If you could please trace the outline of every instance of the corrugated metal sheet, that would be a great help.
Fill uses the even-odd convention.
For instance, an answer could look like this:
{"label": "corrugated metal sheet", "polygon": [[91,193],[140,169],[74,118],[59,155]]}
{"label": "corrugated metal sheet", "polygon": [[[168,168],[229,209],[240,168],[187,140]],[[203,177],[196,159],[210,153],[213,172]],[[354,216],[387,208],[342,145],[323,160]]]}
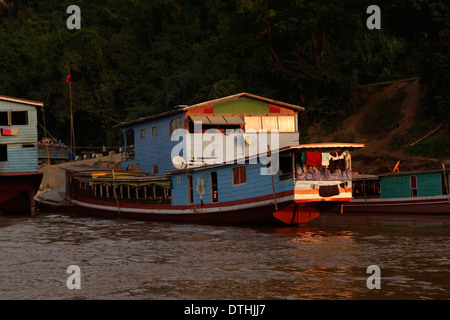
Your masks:
{"label": "corrugated metal sheet", "polygon": [[24,146],[20,144],[7,144],[8,161],[5,162],[1,161],[0,164],[0,173],[23,172],[36,172],[38,169],[38,160],[37,162],[38,153],[36,145],[32,147]]}
{"label": "corrugated metal sheet", "polygon": [[191,120],[195,122],[195,121],[199,121],[203,124],[219,125],[223,124],[227,125],[238,125],[245,124],[244,120],[239,116],[237,115],[229,115],[225,116],[211,115],[190,115]]}
{"label": "corrugated metal sheet", "polygon": [[38,169],[38,154],[37,143],[38,139],[37,132],[37,115],[36,106],[42,105],[42,103],[19,99],[0,96],[0,112],[28,111],[28,124],[18,125],[4,124],[0,125],[0,129],[5,129],[10,132],[10,135],[4,134],[0,134],[0,145],[6,146],[7,154],[7,161],[0,161],[0,173],[21,172],[36,172]]}
{"label": "corrugated metal sheet", "polygon": [[201,122],[203,124],[209,124],[210,122],[210,121],[206,115],[202,116],[200,115],[198,116],[190,116],[190,119],[194,122]]}

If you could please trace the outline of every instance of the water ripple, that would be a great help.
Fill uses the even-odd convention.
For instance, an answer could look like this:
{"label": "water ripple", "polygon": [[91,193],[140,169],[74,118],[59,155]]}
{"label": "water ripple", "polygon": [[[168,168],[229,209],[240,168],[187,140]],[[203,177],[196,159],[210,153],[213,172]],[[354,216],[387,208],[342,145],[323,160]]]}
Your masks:
{"label": "water ripple", "polygon": [[[343,217],[321,218],[309,226],[290,228],[187,225],[73,217],[55,214],[32,217],[0,217],[0,270],[0,299],[276,299],[449,299],[450,260],[448,249],[450,244],[449,217],[440,217],[440,224],[425,217],[423,223],[402,224],[375,222],[373,217],[347,220]],[[68,276],[66,270],[69,265],[78,265],[81,270],[81,290],[68,290],[66,283]],[[378,265],[381,271],[381,290],[371,290],[366,287],[368,265]]]}

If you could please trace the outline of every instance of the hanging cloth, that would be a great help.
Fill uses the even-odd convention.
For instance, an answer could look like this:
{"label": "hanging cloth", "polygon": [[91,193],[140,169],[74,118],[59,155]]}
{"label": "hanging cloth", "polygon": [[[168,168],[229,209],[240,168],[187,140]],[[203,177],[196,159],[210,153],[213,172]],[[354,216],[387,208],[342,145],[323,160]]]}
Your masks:
{"label": "hanging cloth", "polygon": [[321,169],[322,161],[322,153],[318,152],[314,152],[306,151],[306,165],[315,166],[319,167],[319,171]]}
{"label": "hanging cloth", "polygon": [[333,196],[338,195],[340,194],[338,185],[331,185],[329,186],[319,186],[319,195],[322,197],[329,197]]}
{"label": "hanging cloth", "polygon": [[328,166],[330,163],[330,154],[328,153],[322,153],[322,166]]}
{"label": "hanging cloth", "polygon": [[301,154],[301,162],[304,163],[306,162],[306,154],[307,153],[303,152]]}
{"label": "hanging cloth", "polygon": [[2,132],[1,132],[3,136],[10,136],[11,134],[11,130],[9,129],[1,129]]}

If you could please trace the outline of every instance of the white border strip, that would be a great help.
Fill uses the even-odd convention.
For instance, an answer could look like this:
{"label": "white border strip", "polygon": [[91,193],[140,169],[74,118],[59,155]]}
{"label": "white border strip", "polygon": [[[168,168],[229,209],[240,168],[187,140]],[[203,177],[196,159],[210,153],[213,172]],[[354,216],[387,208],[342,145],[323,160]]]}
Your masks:
{"label": "white border strip", "polygon": [[[75,200],[71,200],[74,204],[83,207],[101,210],[110,211],[117,211],[130,213],[153,214],[167,215],[182,214],[187,215],[192,214],[196,214],[217,213],[222,212],[235,211],[269,205],[274,203],[274,199],[269,199],[261,201],[229,206],[213,207],[206,208],[198,207],[190,209],[158,209],[154,208],[148,209],[142,208],[118,207],[114,205],[110,206],[101,205],[82,202]],[[281,203],[294,200],[293,196],[289,195],[281,198],[277,198],[277,203]]]}

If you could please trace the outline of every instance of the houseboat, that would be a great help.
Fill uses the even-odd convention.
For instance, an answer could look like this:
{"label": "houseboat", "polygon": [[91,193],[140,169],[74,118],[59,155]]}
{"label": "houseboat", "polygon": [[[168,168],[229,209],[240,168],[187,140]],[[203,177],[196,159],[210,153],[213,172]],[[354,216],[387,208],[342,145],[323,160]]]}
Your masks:
{"label": "houseboat", "polygon": [[[189,106],[179,106],[168,112],[123,123],[116,125],[124,134],[124,168],[141,169],[136,172],[78,166],[66,166],[66,195],[75,210],[82,214],[150,220],[167,220],[179,222],[223,223],[269,223],[298,224],[314,219],[324,210],[352,200],[351,152],[365,146],[357,143],[331,143],[299,144],[299,117],[304,108],[294,105],[246,93],[226,97]],[[129,145],[133,145],[133,152],[128,152]]]}
{"label": "houseboat", "polygon": [[449,174],[444,168],[440,170],[415,171],[401,172],[395,172],[377,175],[354,175],[353,188],[353,193],[354,199],[344,205],[344,212],[362,212],[385,213],[415,213],[438,214],[450,214]]}
{"label": "houseboat", "polygon": [[61,143],[57,143],[49,141],[45,141],[45,139],[41,139],[38,144],[38,157],[40,162],[45,163],[49,161],[52,163],[56,163],[69,161],[75,159],[75,155],[71,151],[70,147],[66,146]]}
{"label": "houseboat", "polygon": [[37,125],[37,107],[42,107],[44,103],[3,96],[0,96],[0,213],[5,214],[30,214],[32,211],[33,197],[39,189],[43,174],[38,172]]}

